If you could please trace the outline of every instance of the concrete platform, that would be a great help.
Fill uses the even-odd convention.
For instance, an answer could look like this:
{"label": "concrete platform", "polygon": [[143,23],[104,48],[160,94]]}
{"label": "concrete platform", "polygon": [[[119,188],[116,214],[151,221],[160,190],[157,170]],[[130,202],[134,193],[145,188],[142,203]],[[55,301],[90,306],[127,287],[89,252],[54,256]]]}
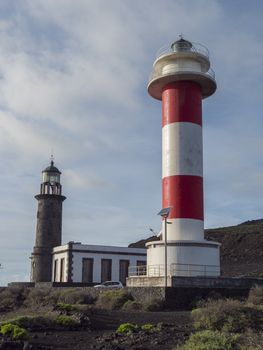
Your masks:
{"label": "concrete platform", "polygon": [[[242,278],[214,277],[193,277],[171,276],[167,276],[167,287],[171,287],[173,288],[180,287],[193,288],[191,287],[206,288],[251,288],[256,285],[263,285],[263,278]],[[127,287],[164,287],[165,283],[165,280],[163,276],[154,277],[140,276],[133,276],[128,278],[127,279]]]}

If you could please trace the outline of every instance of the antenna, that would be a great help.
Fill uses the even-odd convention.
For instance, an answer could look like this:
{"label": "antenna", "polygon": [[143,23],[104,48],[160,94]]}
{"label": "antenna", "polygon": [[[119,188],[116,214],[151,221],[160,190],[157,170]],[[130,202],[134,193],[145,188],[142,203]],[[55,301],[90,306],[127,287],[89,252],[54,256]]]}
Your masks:
{"label": "antenna", "polygon": [[53,166],[54,160],[54,155],[53,148],[51,148],[51,156],[50,157],[51,163]]}

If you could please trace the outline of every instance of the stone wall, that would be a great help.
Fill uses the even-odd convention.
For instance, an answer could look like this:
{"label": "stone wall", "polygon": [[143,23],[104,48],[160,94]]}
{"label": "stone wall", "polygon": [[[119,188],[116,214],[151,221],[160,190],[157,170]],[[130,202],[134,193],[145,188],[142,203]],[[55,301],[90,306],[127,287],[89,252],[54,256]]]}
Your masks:
{"label": "stone wall", "polygon": [[[247,297],[251,288],[256,285],[263,285],[263,279],[247,278],[201,278],[194,277],[190,278],[180,277],[175,277],[171,280],[174,286],[166,288],[162,287],[128,287],[123,289],[131,293],[135,300],[144,303],[154,299],[159,299],[164,300],[167,308],[171,310],[182,309],[190,309],[195,306],[199,300],[210,298],[226,298],[243,299]],[[78,287],[87,291],[91,296],[96,297],[108,290],[95,288],[81,284],[69,283],[37,283],[35,288],[44,289],[42,288],[55,289]],[[9,286],[23,286],[23,283],[13,283]],[[32,287],[32,284],[26,284],[25,282],[24,287]]]}
{"label": "stone wall", "polygon": [[263,278],[239,278],[217,277],[183,277],[173,276],[171,286],[174,287],[186,287],[190,288],[194,287],[213,288],[238,288],[242,289],[243,288],[248,289],[256,285],[263,285]]}

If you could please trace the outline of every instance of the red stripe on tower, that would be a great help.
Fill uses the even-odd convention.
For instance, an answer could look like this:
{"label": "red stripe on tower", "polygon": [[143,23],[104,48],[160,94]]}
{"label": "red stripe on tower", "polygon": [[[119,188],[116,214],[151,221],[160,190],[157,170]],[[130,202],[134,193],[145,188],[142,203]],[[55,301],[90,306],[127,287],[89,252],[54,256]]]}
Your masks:
{"label": "red stripe on tower", "polygon": [[[188,81],[178,81],[180,82],[169,83],[164,87],[162,95],[163,114],[162,122],[163,128],[169,128],[170,132],[163,132],[163,144],[165,145],[164,154],[165,160],[163,170],[162,190],[163,196],[162,201],[163,207],[172,207],[169,217],[173,219],[187,219],[204,220],[203,199],[202,155],[202,149],[196,153],[196,144],[202,145],[202,135],[201,131],[202,121],[202,114],[201,105],[202,97],[200,85],[194,82]],[[180,139],[179,141],[174,141],[174,137]],[[196,143],[196,138],[200,139]],[[189,143],[193,141],[193,146]],[[194,136],[195,141],[191,140]]]}
{"label": "red stripe on tower", "polygon": [[164,125],[175,122],[189,122],[198,124],[202,126],[202,100],[201,89],[200,85],[194,82],[188,81],[178,81],[166,85],[163,91],[162,96],[162,126],[166,126]]}
{"label": "red stripe on tower", "polygon": [[170,218],[188,218],[200,220],[204,220],[203,201],[203,177],[182,175],[179,176],[170,176],[163,179],[162,181],[163,203],[162,202],[163,208],[171,207]]}

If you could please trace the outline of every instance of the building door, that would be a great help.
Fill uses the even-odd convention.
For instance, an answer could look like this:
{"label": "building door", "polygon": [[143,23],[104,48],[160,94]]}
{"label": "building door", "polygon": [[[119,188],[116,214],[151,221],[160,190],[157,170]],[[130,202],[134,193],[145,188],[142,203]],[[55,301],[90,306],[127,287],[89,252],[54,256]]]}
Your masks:
{"label": "building door", "polygon": [[119,263],[119,277],[120,283],[121,281],[123,285],[126,285],[126,277],[128,277],[129,260],[120,260]]}
{"label": "building door", "polygon": [[87,283],[92,283],[93,281],[93,265],[94,261],[93,258],[83,258],[82,261],[82,282]]}
{"label": "building door", "polygon": [[109,281],[111,280],[112,272],[112,260],[110,259],[102,259],[101,262],[101,282]]}
{"label": "building door", "polygon": [[137,261],[137,275],[146,275],[146,261],[138,260]]}
{"label": "building door", "polygon": [[65,282],[64,277],[64,276],[65,270],[64,272],[65,266],[65,260],[63,257],[60,261],[60,282]]}

